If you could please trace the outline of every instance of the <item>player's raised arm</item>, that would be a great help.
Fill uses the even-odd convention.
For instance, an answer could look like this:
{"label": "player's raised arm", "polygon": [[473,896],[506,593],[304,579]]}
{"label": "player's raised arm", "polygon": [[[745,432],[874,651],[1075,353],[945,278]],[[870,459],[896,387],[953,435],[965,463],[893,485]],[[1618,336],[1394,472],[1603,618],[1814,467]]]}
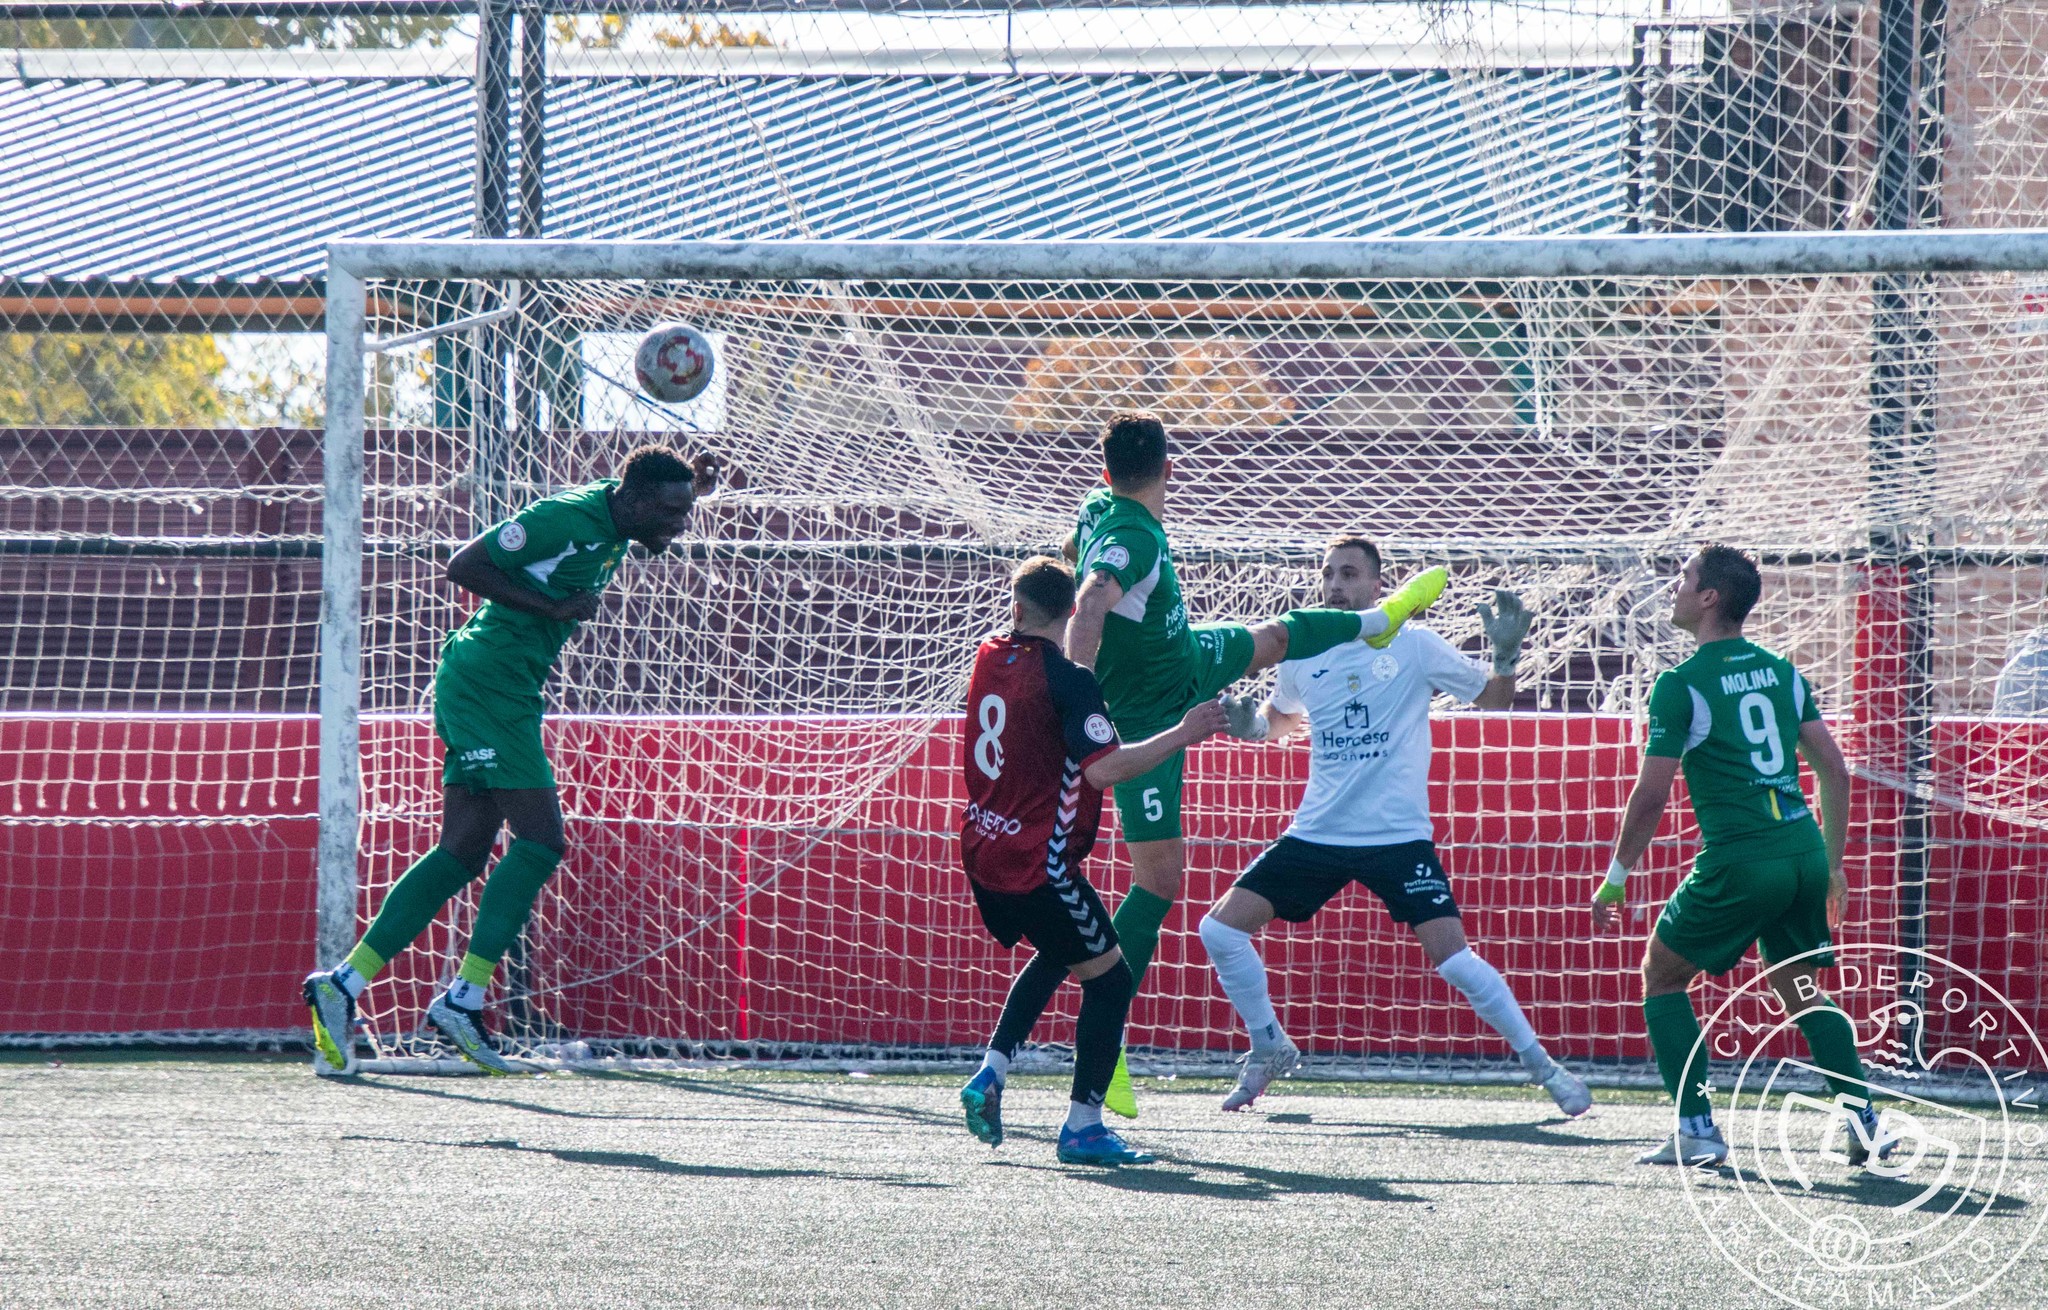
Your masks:
{"label": "player's raised arm", "polygon": [[1496,589],[1492,606],[1481,602],[1475,608],[1491,650],[1493,675],[1481,692],[1471,703],[1478,709],[1505,709],[1511,707],[1516,687],[1516,673],[1522,647],[1534,615],[1514,592]]}
{"label": "player's raised arm", "polygon": [[1838,930],[1848,890],[1843,864],[1848,821],[1850,777],[1845,758],[1824,721],[1815,717],[1800,724],[1798,739],[1798,751],[1814,771],[1819,796],[1821,826],[1829,868],[1828,916],[1831,929]]}
{"label": "player's raised arm", "polygon": [[1124,588],[1114,575],[1106,571],[1091,571],[1077,593],[1075,612],[1067,627],[1065,654],[1071,662],[1093,671],[1100,648],[1107,616],[1124,597]]}
{"label": "player's raised arm", "polygon": [[445,571],[448,580],[485,600],[555,621],[582,622],[595,616],[600,606],[598,593],[583,590],[558,600],[522,583],[495,563],[490,557],[485,536],[480,536],[463,547],[450,561]]}

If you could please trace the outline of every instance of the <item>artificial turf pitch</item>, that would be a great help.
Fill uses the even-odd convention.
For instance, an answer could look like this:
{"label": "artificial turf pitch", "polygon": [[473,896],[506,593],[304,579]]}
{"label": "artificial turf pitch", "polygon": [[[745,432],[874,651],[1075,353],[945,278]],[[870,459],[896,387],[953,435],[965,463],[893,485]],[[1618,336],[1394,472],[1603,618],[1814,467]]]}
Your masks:
{"label": "artificial turf pitch", "polygon": [[[1161,1163],[1122,1171],[1059,1167],[1052,1157],[1065,1080],[1016,1079],[1005,1106],[1010,1140],[992,1151],[961,1128],[953,1079],[775,1075],[755,1071],[550,1075],[497,1080],[379,1076],[319,1081],[296,1059],[15,1055],[0,1060],[0,1306],[329,1307],[757,1306],[1302,1307],[1729,1307],[1779,1304],[1740,1279],[1707,1244],[1674,1173],[1631,1164],[1671,1123],[1660,1097],[1602,1092],[1590,1116],[1567,1122],[1535,1091],[1284,1084],[1251,1115],[1220,1114],[1221,1084],[1139,1080],[1144,1116],[1128,1133]],[[2034,1250],[1976,1307],[2048,1306],[2048,1250]],[[1884,1183],[1864,1195],[1846,1178],[1836,1190],[1840,1205],[1885,1204]],[[2021,1205],[1993,1221],[2034,1224]]]}

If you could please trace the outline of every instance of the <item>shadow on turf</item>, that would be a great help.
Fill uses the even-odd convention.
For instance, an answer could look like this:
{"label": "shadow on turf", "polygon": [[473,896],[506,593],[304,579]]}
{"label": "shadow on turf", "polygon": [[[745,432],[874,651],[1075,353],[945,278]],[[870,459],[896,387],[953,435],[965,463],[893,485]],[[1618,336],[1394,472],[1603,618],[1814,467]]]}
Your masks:
{"label": "shadow on turf", "polygon": [[[477,1105],[518,1110],[542,1116],[584,1120],[619,1121],[645,1121],[659,1116],[624,1114],[566,1109],[492,1096],[471,1095],[441,1087],[376,1078],[334,1079],[329,1081],[380,1092],[458,1101]],[[488,1086],[501,1081],[465,1077],[462,1081]]]}
{"label": "shadow on turf", "polygon": [[525,1145],[515,1139],[487,1139],[443,1141],[363,1135],[343,1135],[342,1141],[381,1143],[413,1147],[436,1146],[454,1149],[490,1150],[547,1157],[560,1162],[691,1178],[762,1180],[809,1179],[866,1183],[912,1189],[946,1189],[952,1184],[890,1175],[853,1174],[821,1169],[776,1168],[688,1164],[645,1153],[551,1148]]}
{"label": "shadow on turf", "polygon": [[[1325,1175],[1211,1161],[1158,1151],[1161,1166],[1108,1170],[997,1160],[999,1167],[1044,1169],[1120,1190],[1241,1201],[1300,1195],[1344,1196],[1391,1203],[1430,1202],[1430,1197],[1395,1190],[1396,1180]],[[853,1115],[957,1131],[958,1116],[905,1106],[875,1103],[799,1091],[790,1086],[714,1083],[685,1075],[635,1071],[606,1071],[586,1076],[664,1086],[688,1095],[822,1112],[833,1117]],[[687,1165],[632,1153],[545,1150],[497,1140],[433,1145],[540,1152],[569,1161],[703,1177],[822,1178],[880,1182],[900,1187],[944,1187],[950,1184],[816,1171]],[[1454,1140],[1546,1144],[1599,1145],[1597,1140],[1556,1133],[1543,1124],[1425,1125],[1351,1121],[1329,1127],[1375,1130],[1370,1132],[1331,1134],[1353,1136],[1424,1133]],[[562,1110],[486,1096],[472,1096],[431,1088],[393,1086],[379,1082],[379,1088],[516,1109],[544,1115],[580,1118],[647,1118]],[[1052,1146],[1052,1135],[1013,1131],[1011,1140]],[[1567,1186],[1607,1186],[1595,1180],[1572,1180]],[[1474,1185],[1492,1185],[1492,1180],[1465,1180]]]}
{"label": "shadow on turf", "polygon": [[[1180,1195],[1232,1201],[1262,1200],[1286,1196],[1344,1196],[1391,1203],[1431,1202],[1431,1197],[1396,1190],[1396,1180],[1327,1175],[1220,1162],[1157,1151],[1161,1165],[1121,1169],[1095,1169],[997,1159],[998,1167],[1046,1170],[1124,1191]],[[958,1117],[909,1107],[858,1102],[829,1096],[808,1095],[769,1085],[715,1085],[659,1074],[622,1074],[613,1076],[673,1083],[681,1090],[792,1107],[897,1120],[957,1131]],[[1586,1140],[1548,1132],[1543,1125],[1434,1126],[1366,1124],[1357,1126],[1426,1133],[1465,1139],[1577,1144]],[[1009,1140],[1052,1146],[1053,1135],[1012,1131]],[[1570,1180],[1561,1185],[1603,1187],[1609,1184],[1595,1180]],[[1475,1185],[1492,1185],[1495,1180],[1466,1180]]]}
{"label": "shadow on turf", "polygon": [[1344,1196],[1368,1201],[1392,1203],[1432,1203],[1431,1197],[1398,1191],[1387,1180],[1324,1175],[1200,1160],[1159,1152],[1159,1165],[1105,1169],[999,1160],[997,1166],[1051,1172],[1123,1191],[1230,1201],[1261,1201],[1288,1196]]}
{"label": "shadow on turf", "polygon": [[[1919,1195],[1923,1186],[1908,1179],[1891,1179],[1859,1170],[1843,1180],[1814,1181],[1802,1189],[1788,1191],[1791,1196],[1831,1200],[1851,1205],[1889,1209],[1895,1208]],[[1951,1186],[1939,1191],[1916,1209],[1928,1213],[1947,1213],[1969,1200],[1983,1200],[1983,1192]],[[1980,1208],[1982,1213],[1994,1217],[2009,1217],[2023,1214],[2032,1208],[2032,1202],[1999,1192]],[[1738,1186],[1737,1174],[1732,1165],[1701,1169],[1706,1174],[1732,1186]]]}
{"label": "shadow on turf", "polygon": [[1355,1128],[1378,1130],[1373,1132],[1335,1135],[1368,1136],[1399,1135],[1406,1136],[1429,1136],[1459,1142],[1479,1142],[1556,1147],[1592,1147],[1611,1148],[1612,1142],[1596,1137],[1557,1131],[1560,1126],[1571,1121],[1559,1119],[1547,1122],[1476,1124],[1431,1124],[1348,1121],[1320,1125],[1327,1128]]}

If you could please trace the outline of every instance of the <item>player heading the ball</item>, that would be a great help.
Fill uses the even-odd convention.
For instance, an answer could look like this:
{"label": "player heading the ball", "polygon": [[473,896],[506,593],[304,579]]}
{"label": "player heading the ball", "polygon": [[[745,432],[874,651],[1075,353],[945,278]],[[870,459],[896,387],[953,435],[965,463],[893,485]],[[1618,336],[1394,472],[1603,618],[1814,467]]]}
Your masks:
{"label": "player heading the ball", "polygon": [[[1126,738],[1144,738],[1168,728],[1191,706],[1214,697],[1234,682],[1287,659],[1307,659],[1360,640],[1382,649],[1409,615],[1435,601],[1448,579],[1442,568],[1426,570],[1373,610],[1303,609],[1257,624],[1190,625],[1163,523],[1174,470],[1166,430],[1150,413],[1128,412],[1112,416],[1101,437],[1104,484],[1084,497],[1065,554],[1077,563],[1082,581],[1066,644],[1068,658],[1097,674],[1114,723]],[[1133,976],[1141,984],[1167,913],[1180,892],[1186,863],[1181,819],[1184,756],[1177,751],[1155,768],[1114,788],[1119,822],[1133,865],[1133,885],[1114,918]],[[1130,1118],[1137,1113],[1126,1067],[1120,1058],[1108,1106]]]}
{"label": "player heading the ball", "polygon": [[1011,1060],[1069,973],[1082,986],[1069,1114],[1058,1136],[1057,1157],[1061,1162],[1116,1166],[1153,1162],[1102,1124],[1101,1113],[1135,986],[1107,911],[1081,868],[1096,839],[1104,788],[1152,769],[1161,761],[1224,728],[1224,711],[1213,699],[1195,705],[1172,728],[1135,745],[1121,745],[1093,674],[1067,660],[1060,651],[1076,598],[1074,578],[1067,565],[1043,555],[1026,561],[1011,575],[1011,630],[980,645],[971,676],[961,754],[967,801],[960,826],[961,858],[981,917],[991,935],[1006,948],[1027,939],[1036,950],[1010,990],[982,1067],[959,1093],[970,1133],[994,1146],[1002,1142],[1002,1093]]}
{"label": "player heading the ball", "polygon": [[[1296,1069],[1301,1055],[1278,1023],[1265,970],[1251,937],[1275,917],[1303,924],[1353,881],[1375,893],[1396,921],[1410,926],[1433,966],[1507,1042],[1527,1072],[1568,1116],[1583,1114],[1592,1104],[1585,1083],[1546,1053],[1503,976],[1471,948],[1445,871],[1435,849],[1427,791],[1431,744],[1429,710],[1432,693],[1444,691],[1484,709],[1505,709],[1513,702],[1518,657],[1533,616],[1512,592],[1496,591],[1494,604],[1477,606],[1492,652],[1491,670],[1467,659],[1437,633],[1410,622],[1378,651],[1353,642],[1280,665],[1272,695],[1263,706],[1226,698],[1233,736],[1255,740],[1284,738],[1306,723],[1311,741],[1310,775],[1292,824],[1203,918],[1199,932],[1222,986],[1250,1033],[1251,1049],[1223,1110],[1245,1109],[1276,1079]],[[1365,611],[1379,599],[1382,557],[1372,541],[1346,535],[1327,544],[1322,567],[1322,599],[1335,610]]]}
{"label": "player heading the ball", "polygon": [[[1757,562],[1733,548],[1710,544],[1687,561],[1673,595],[1671,623],[1698,641],[1693,656],[1659,676],[1652,690],[1645,751],[1608,869],[1590,907],[1594,929],[1604,931],[1616,924],[1629,873],[1653,840],[1681,766],[1703,842],[1692,871],[1672,894],[1647,941],[1643,964],[1643,1010],[1654,1057],[1680,1117],[1673,1139],[1638,1159],[1643,1164],[1719,1164],[1730,1149],[1712,1118],[1705,1058],[1689,1064],[1701,1032],[1687,988],[1700,972],[1726,974],[1759,942],[1770,982],[1825,1075],[1845,1116],[1853,1114],[1847,1156],[1854,1165],[1891,1153],[1865,1085],[1852,1023],[1816,985],[1816,969],[1833,966],[1830,932],[1837,928],[1848,889],[1841,862],[1847,835],[1849,772],[1808,682],[1788,661],[1743,636],[1744,623],[1762,594]],[[1823,821],[1817,825],[1800,786],[1799,755],[1813,765]]]}
{"label": "player heading the ball", "polygon": [[501,826],[509,824],[514,839],[486,882],[456,981],[433,1001],[425,1017],[463,1057],[493,1073],[517,1072],[494,1047],[481,1022],[484,997],[499,961],[521,933],[540,890],[566,851],[556,779],[542,746],[543,685],[566,643],[600,608],[602,594],[634,541],[660,555],[684,528],[698,498],[717,484],[718,460],[706,454],[687,462],[666,446],[648,445],[629,453],[618,475],[539,501],[465,545],[448,563],[446,577],[485,602],[444,644],[433,685],[434,727],[445,748],[442,827],[438,842],[390,888],[364,936],[340,965],[308,975],[303,991],[312,1015],[316,1072],[345,1075],[355,1071],[354,1022],[357,999],[387,963],[416,939],[449,900],[483,872]]}

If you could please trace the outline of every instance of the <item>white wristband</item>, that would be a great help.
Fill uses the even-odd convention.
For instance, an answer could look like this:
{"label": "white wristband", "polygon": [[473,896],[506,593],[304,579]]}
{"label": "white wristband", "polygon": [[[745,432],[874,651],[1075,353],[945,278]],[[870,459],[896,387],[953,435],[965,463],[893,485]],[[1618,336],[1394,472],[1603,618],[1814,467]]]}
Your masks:
{"label": "white wristband", "polygon": [[1606,883],[1617,888],[1624,888],[1629,875],[1629,869],[1616,859],[1611,858],[1609,867],[1606,873]]}

